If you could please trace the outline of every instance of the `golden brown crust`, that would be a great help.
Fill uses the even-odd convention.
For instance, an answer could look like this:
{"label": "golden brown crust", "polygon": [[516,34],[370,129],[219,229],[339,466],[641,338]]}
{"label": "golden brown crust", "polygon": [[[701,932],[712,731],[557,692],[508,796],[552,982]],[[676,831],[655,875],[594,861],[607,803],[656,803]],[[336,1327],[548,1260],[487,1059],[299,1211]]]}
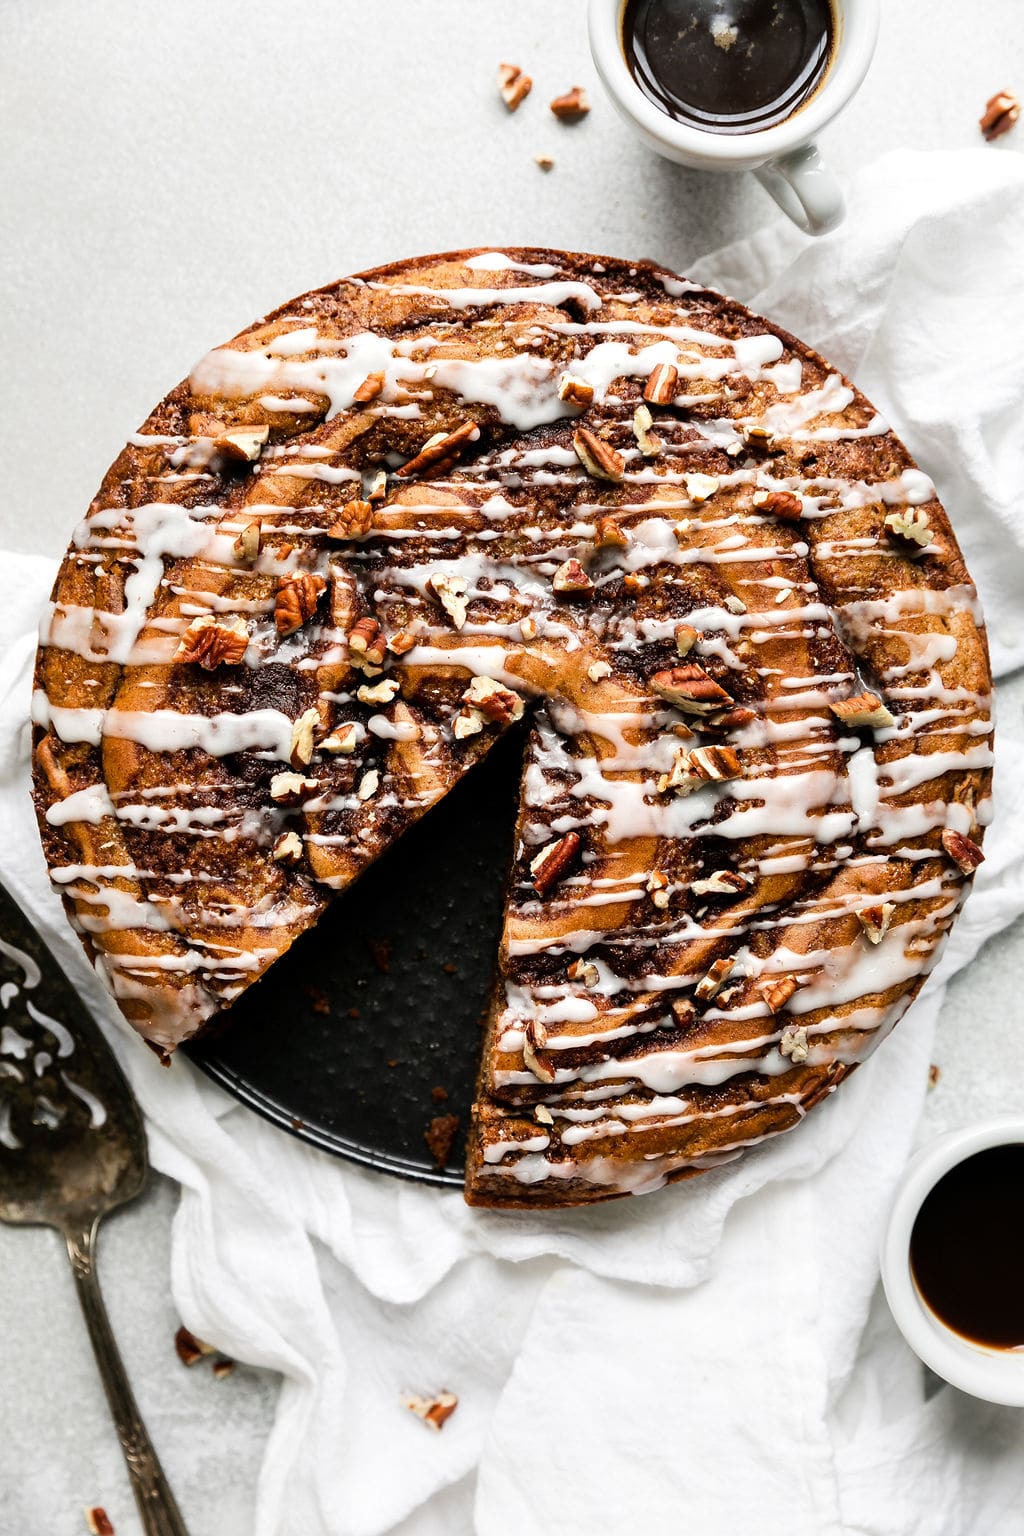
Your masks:
{"label": "golden brown crust", "polygon": [[[651,266],[550,251],[461,252],[383,267],[297,299],[208,356],[157,408],[111,468],[60,570],[39,656],[35,794],[48,861],[82,935],[132,1023],[167,1051],[260,975],[353,878],[480,759],[517,710],[532,709],[518,848],[469,1156],[467,1197],[481,1204],[574,1204],[682,1178],[798,1122],[885,1034],[919,989],[964,892],[965,866],[949,855],[948,832],[979,843],[990,774],[987,653],[970,579],[934,489],[864,399],[811,350],[733,302]],[[235,625],[234,638],[180,650],[183,635],[202,618]]]}

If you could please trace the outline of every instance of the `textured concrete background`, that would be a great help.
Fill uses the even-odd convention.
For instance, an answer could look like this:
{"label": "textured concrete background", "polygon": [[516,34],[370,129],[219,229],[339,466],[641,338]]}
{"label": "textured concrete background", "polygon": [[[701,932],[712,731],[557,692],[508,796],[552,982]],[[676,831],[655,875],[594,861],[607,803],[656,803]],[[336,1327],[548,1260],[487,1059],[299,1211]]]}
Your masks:
{"label": "textured concrete background", "polygon": [[[0,7],[0,338],[0,455],[7,471],[0,501],[0,546],[57,555],[126,435],[202,353],[289,296],[358,268],[414,253],[485,243],[534,243],[656,258],[678,268],[773,217],[773,205],[750,177],[707,178],[668,166],[632,141],[601,94],[588,59],[583,0],[388,0],[305,0],[301,6],[198,0],[147,8],[127,0],[2,0]],[[105,1502],[122,1536],[140,1531],[57,1239],[45,1231],[0,1229],[0,1288],[5,1316],[0,1419],[0,1506],[4,1531],[74,1536],[84,1502]],[[217,1383],[203,1367],[185,1373],[171,1351],[176,1320],[167,1290],[173,1187],[156,1179],[146,1197],[106,1227],[100,1250],[105,1293],[139,1399],[194,1536],[249,1536],[254,1481],[277,1390],[274,1378],[244,1369]],[[885,0],[880,52],[861,94],[821,143],[841,175],[896,145],[933,149],[977,144],[976,120],[988,95],[1007,84],[1024,90],[1024,42],[1017,0]],[[921,1136],[1024,1102],[1024,1036],[1012,1030],[1024,967],[1024,930],[999,938],[950,988],[936,1053],[944,1074],[929,1102]],[[494,94],[494,68],[501,58],[518,62],[535,77],[534,95],[512,119]],[[576,128],[557,124],[545,103],[575,83],[592,88],[594,112]],[[1004,689],[1003,713],[1023,707],[1019,680]],[[992,153],[1024,153],[1023,127]],[[557,167],[544,175],[532,157],[550,152]],[[972,1025],[986,1024],[984,1057]]]}

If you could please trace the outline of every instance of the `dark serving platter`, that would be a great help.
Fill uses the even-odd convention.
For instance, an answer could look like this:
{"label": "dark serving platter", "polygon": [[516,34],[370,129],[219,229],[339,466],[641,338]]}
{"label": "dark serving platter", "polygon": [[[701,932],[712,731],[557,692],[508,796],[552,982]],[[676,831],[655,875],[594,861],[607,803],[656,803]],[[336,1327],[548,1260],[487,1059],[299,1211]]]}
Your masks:
{"label": "dark serving platter", "polygon": [[[314,1146],[376,1169],[435,1184],[461,1185],[467,1122],[478,1064],[482,1018],[493,984],[500,937],[506,878],[511,861],[522,754],[522,732],[513,731],[454,789],[332,905],[316,927],[305,935],[186,1052],[200,1069],[245,1105]],[[424,1138],[434,1116],[458,1115],[459,1129],[444,1169],[438,1168]]]}

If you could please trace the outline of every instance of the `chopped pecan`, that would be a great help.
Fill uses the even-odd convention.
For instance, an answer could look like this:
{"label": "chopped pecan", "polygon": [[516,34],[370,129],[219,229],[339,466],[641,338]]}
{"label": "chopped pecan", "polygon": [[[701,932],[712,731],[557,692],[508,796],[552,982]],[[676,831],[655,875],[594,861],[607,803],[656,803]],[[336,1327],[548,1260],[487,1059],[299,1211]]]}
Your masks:
{"label": "chopped pecan", "polygon": [[568,372],[564,372],[561,376],[558,388],[558,399],[582,407],[587,407],[594,399],[594,388],[589,382]]}
{"label": "chopped pecan", "polygon": [[305,796],[313,792],[319,787],[316,781],[295,772],[279,772],[271,778],[270,793],[271,799],[279,804],[292,805],[299,803]]}
{"label": "chopped pecan", "polygon": [[594,545],[599,548],[618,547],[627,547],[630,541],[628,535],[612,516],[600,516],[595,520],[594,529]]}
{"label": "chopped pecan", "polygon": [[879,944],[889,928],[896,909],[895,902],[884,902],[858,910],[856,915],[869,941],[873,944]]}
{"label": "chopped pecan", "polygon": [[554,1083],[556,1076],[555,1071],[539,1054],[547,1043],[547,1032],[545,1027],[539,1020],[531,1019],[526,1024],[524,1030],[523,1057],[525,1066],[538,1080],[547,1084]]}
{"label": "chopped pecan", "polygon": [[235,1367],[235,1362],[228,1357],[222,1357],[213,1362],[211,1369],[212,1374],[215,1379],[224,1379],[234,1371]]}
{"label": "chopped pecan", "polygon": [[535,162],[542,171],[548,172],[554,168],[555,164],[554,158],[550,155],[545,153],[541,153],[534,156]]}
{"label": "chopped pecan", "polygon": [[398,478],[407,478],[414,475],[428,477],[445,472],[451,468],[469,443],[479,438],[480,430],[475,421],[469,420],[450,432],[441,432],[434,435],[422,446],[418,453],[395,472]]}
{"label": "chopped pecan", "polygon": [[458,1397],[450,1392],[442,1392],[431,1398],[424,1398],[414,1395],[407,1395],[402,1400],[404,1405],[432,1429],[439,1432],[447,1420],[454,1412],[458,1404]]}
{"label": "chopped pecan", "polygon": [[689,654],[699,637],[699,632],[689,624],[682,623],[675,626],[674,635],[677,653],[681,658]]}
{"label": "chopped pecan", "polygon": [[399,631],[388,639],[387,644],[389,650],[394,654],[400,656],[406,654],[417,644],[415,636],[410,631]]}
{"label": "chopped pecan", "polygon": [[468,587],[467,581],[462,577],[441,572],[435,572],[428,578],[427,586],[449,617],[455,629],[461,630],[465,624],[468,606],[465,595]]}
{"label": "chopped pecan", "polygon": [[756,422],[742,427],[741,432],[743,443],[750,449],[763,451],[771,450],[776,441],[776,435],[772,428],[762,422]]}
{"label": "chopped pecan", "polygon": [[289,830],[278,837],[273,847],[272,854],[274,861],[290,866],[295,866],[300,862],[303,854],[303,846],[301,838],[295,831]]}
{"label": "chopped pecan", "polygon": [[476,708],[470,708],[461,711],[453,717],[452,724],[453,737],[458,741],[483,732],[486,717]]}
{"label": "chopped pecan", "polygon": [[222,665],[237,665],[242,662],[249,642],[247,626],[241,617],[219,618],[205,616],[193,620],[183,634],[175,654],[175,660],[185,664],[197,664],[207,670],[213,670]]}
{"label": "chopped pecan", "polygon": [[598,661],[590,665],[587,670],[587,674],[590,681],[596,683],[611,675],[612,668],[609,662],[603,661]]}
{"label": "chopped pecan", "polygon": [[659,363],[653,369],[647,380],[643,392],[643,399],[651,404],[660,405],[669,405],[675,397],[678,383],[678,370],[673,364]]}
{"label": "chopped pecan", "polygon": [[663,793],[671,789],[681,795],[688,795],[708,782],[723,782],[741,776],[742,768],[738,755],[732,748],[725,746],[707,746],[688,750],[680,748],[676,753],[671,771],[658,780],[658,790]]}
{"label": "chopped pecan", "polygon": [[299,768],[308,765],[312,758],[314,747],[314,734],[320,723],[320,717],[317,709],[312,707],[305,711],[293,722],[291,735],[289,760],[293,768]]}
{"label": "chopped pecan", "polygon": [[717,683],[698,664],[690,663],[683,666],[660,671],[651,678],[651,687],[655,693],[685,713],[696,715],[702,715],[733,704],[732,696]]}
{"label": "chopped pecan", "polygon": [[214,448],[223,458],[240,462],[253,462],[259,458],[269,434],[268,425],[256,426],[246,425],[231,429],[216,437],[213,444]]}
{"label": "chopped pecan", "polygon": [[571,558],[558,567],[552,578],[553,591],[583,594],[593,593],[594,584],[578,559]]}
{"label": "chopped pecan", "polygon": [[996,93],[987,103],[985,111],[979,122],[979,126],[986,140],[991,142],[1011,130],[1019,119],[1021,111],[1020,101],[1014,93],[1005,90]]}
{"label": "chopped pecan", "polygon": [[244,527],[239,536],[234,542],[232,548],[239,559],[251,564],[256,560],[260,552],[262,544],[262,525],[259,519],[248,522]]}
{"label": "chopped pecan", "polygon": [[383,662],[385,655],[385,642],[378,623],[375,619],[369,616],[364,616],[358,620],[349,633],[348,638],[348,647],[351,661],[357,666],[368,663],[372,666],[378,666]]}
{"label": "chopped pecan", "polygon": [[537,895],[542,898],[551,892],[577,860],[581,851],[581,838],[577,832],[571,831],[546,846],[530,861],[531,882]]}
{"label": "chopped pecan", "polygon": [[517,64],[500,63],[497,76],[499,93],[504,103],[510,112],[515,112],[528,95],[533,86],[532,78],[525,74]]}
{"label": "chopped pecan", "polygon": [[833,702],[830,706],[830,710],[843,725],[856,728],[883,728],[894,724],[894,717],[874,693],[865,692],[843,700]]}
{"label": "chopped pecan", "polygon": [[477,710],[492,722],[507,724],[520,719],[524,711],[524,700],[519,694],[492,678],[478,675],[473,678],[469,686],[462,696],[463,702]]}
{"label": "chopped pecan", "polygon": [[734,749],[728,746],[711,745],[692,749],[689,754],[691,771],[697,774],[703,781],[726,781],[740,776],[742,767],[739,757]]}
{"label": "chopped pecan", "polygon": [[538,1104],[534,1110],[534,1116],[538,1123],[549,1126],[554,1125],[554,1117],[544,1104]]}
{"label": "chopped pecan", "polygon": [[803,1064],[807,1059],[809,1051],[806,1026],[788,1025],[782,1031],[779,1047],[781,1055],[790,1059],[794,1065]]}
{"label": "chopped pecan", "polygon": [[720,480],[716,477],[706,475],[702,473],[692,473],[684,475],[684,481],[688,498],[695,503],[704,503],[720,489]]}
{"label": "chopped pecan", "polygon": [[719,732],[727,732],[741,727],[748,724],[757,718],[755,710],[744,707],[735,707],[729,710],[705,717],[701,724],[701,730]]}
{"label": "chopped pecan", "polygon": [[570,91],[552,100],[549,104],[551,112],[562,121],[575,121],[590,113],[590,104],[586,91],[578,86],[574,86]]}
{"label": "chopped pecan", "polygon": [[356,791],[358,800],[365,802],[372,798],[379,790],[380,775],[378,769],[370,769],[362,777]]}
{"label": "chopped pecan", "polygon": [[214,1347],[201,1340],[182,1324],[177,1330],[174,1337],[174,1348],[180,1360],[185,1366],[190,1367],[204,1356],[215,1353]]}
{"label": "chopped pecan", "polygon": [[721,957],[712,964],[704,976],[695,987],[695,995],[700,999],[706,1001],[714,998],[723,986],[733,968],[733,961],[731,957]]}
{"label": "chopped pecan", "polygon": [[811,1109],[821,1102],[831,1094],[839,1084],[853,1069],[845,1063],[833,1062],[827,1069],[824,1081],[819,1081],[802,1101],[805,1111]]}
{"label": "chopped pecan", "polygon": [[372,401],[382,392],[385,381],[385,371],[376,371],[369,374],[355,390],[353,394],[353,402],[358,403],[366,403]]}
{"label": "chopped pecan", "polygon": [[670,896],[669,887],[671,883],[667,874],[659,869],[654,869],[648,874],[645,884],[645,890],[650,896],[653,905],[661,910],[668,907]]}
{"label": "chopped pecan", "polygon": [[115,1529],[106,1512],[102,1506],[92,1506],[85,1509],[87,1528],[91,1536],[115,1536]]}
{"label": "chopped pecan", "polygon": [[383,468],[377,468],[366,494],[368,500],[375,504],[385,500],[387,491],[387,471]]}
{"label": "chopped pecan", "polygon": [[696,1010],[692,1001],[685,998],[675,998],[670,1004],[670,1009],[677,1027],[687,1028],[693,1023],[696,1017]]}
{"label": "chopped pecan", "polygon": [[367,500],[352,500],[340,509],[334,522],[327,532],[327,537],[336,540],[351,540],[363,537],[372,529],[374,521],[374,512],[372,504]]}
{"label": "chopped pecan", "polygon": [[362,685],[357,689],[356,696],[360,702],[373,705],[391,703],[401,687],[399,681],[396,677],[388,677],[373,685]]}
{"label": "chopped pecan", "polygon": [[573,436],[573,448],[584,469],[593,477],[614,482],[622,481],[626,461],[611,445],[591,431],[581,427],[576,430]]}
{"label": "chopped pecan", "polygon": [[653,418],[647,405],[641,404],[635,408],[633,420],[633,433],[643,457],[656,457],[662,452],[663,443],[660,437],[652,431]]}
{"label": "chopped pecan", "polygon": [[731,870],[718,870],[708,877],[691,882],[690,889],[695,895],[733,895],[749,889],[752,883],[751,877]]}
{"label": "chopped pecan", "polygon": [[971,876],[984,860],[984,855],[980,847],[969,837],[947,828],[941,834],[942,845],[949,858],[957,865],[964,875]]}
{"label": "chopped pecan", "polygon": [[350,755],[355,749],[361,734],[361,727],[352,721],[340,725],[320,743],[320,750],[331,755]]}
{"label": "chopped pecan", "polygon": [[778,1013],[790,999],[797,989],[797,981],[791,976],[780,976],[763,981],[760,987],[761,995],[771,1012]]}
{"label": "chopped pecan", "polygon": [[884,528],[891,541],[906,548],[913,546],[923,548],[931,542],[932,531],[927,513],[922,510],[907,508],[901,511],[890,513],[884,518]]}
{"label": "chopped pecan", "polygon": [[320,598],[326,588],[326,582],[317,573],[299,572],[279,579],[274,614],[276,628],[282,638],[295,633],[313,616]]}
{"label": "chopped pecan", "polygon": [[578,959],[569,965],[567,972],[568,979],[582,983],[586,987],[592,987],[597,985],[600,979],[600,973],[596,964],[582,959]]}
{"label": "chopped pecan", "polygon": [[778,490],[769,491],[759,490],[753,494],[753,505],[761,511],[784,521],[799,521],[802,517],[804,508],[802,498],[793,492]]}

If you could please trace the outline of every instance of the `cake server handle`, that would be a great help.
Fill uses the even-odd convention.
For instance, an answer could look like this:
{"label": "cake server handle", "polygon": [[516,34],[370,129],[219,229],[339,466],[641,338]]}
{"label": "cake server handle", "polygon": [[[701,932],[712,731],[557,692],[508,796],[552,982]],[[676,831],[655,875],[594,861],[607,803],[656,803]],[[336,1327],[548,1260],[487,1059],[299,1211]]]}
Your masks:
{"label": "cake server handle", "polygon": [[826,233],[841,223],[845,215],[845,202],[840,185],[822,158],[815,144],[811,143],[769,161],[755,170],[756,177],[780,207],[805,233],[816,236]]}
{"label": "cake server handle", "polygon": [[66,1228],[64,1234],[78,1295],[117,1433],[121,1444],[145,1536],[189,1536],[137,1406],[109,1322],[98,1281],[95,1264],[95,1244],[98,1220]]}

